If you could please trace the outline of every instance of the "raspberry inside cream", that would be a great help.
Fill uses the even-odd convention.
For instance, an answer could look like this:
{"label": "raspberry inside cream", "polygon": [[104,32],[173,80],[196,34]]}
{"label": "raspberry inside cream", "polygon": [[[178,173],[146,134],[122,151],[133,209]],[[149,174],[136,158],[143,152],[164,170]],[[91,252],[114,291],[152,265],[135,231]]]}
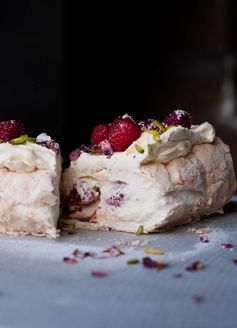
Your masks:
{"label": "raspberry inside cream", "polygon": [[[69,168],[65,170],[63,177],[63,184],[64,202],[68,217],[76,220],[78,227],[93,229],[110,229],[131,232],[135,232],[139,226],[143,224],[143,232],[147,233],[168,228],[172,226],[198,220],[203,217],[215,213],[221,213],[225,204],[229,201],[236,188],[235,177],[229,147],[216,137],[213,126],[206,122],[200,125],[194,125],[189,129],[181,126],[171,127],[161,134],[159,142],[155,141],[154,135],[149,132],[142,132],[141,136],[136,140],[123,152],[116,152],[111,156],[100,155],[82,152],[76,160],[72,161]],[[85,194],[91,195],[90,201],[86,203],[81,202]]]}

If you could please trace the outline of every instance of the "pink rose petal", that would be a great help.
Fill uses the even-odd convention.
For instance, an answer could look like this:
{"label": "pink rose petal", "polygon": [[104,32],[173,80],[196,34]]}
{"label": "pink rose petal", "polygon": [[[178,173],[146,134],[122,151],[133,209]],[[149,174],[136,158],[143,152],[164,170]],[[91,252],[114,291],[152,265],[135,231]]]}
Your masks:
{"label": "pink rose petal", "polygon": [[221,247],[227,249],[232,249],[234,246],[230,243],[223,243],[222,242]]}
{"label": "pink rose petal", "polygon": [[200,242],[204,243],[208,243],[209,242],[208,235],[201,235],[200,238]]}
{"label": "pink rose petal", "polygon": [[157,264],[157,262],[153,260],[149,257],[144,257],[142,260],[143,266],[146,268],[156,268]]}
{"label": "pink rose petal", "polygon": [[63,260],[65,263],[70,264],[76,264],[77,262],[77,260],[73,258],[68,257],[64,257]]}
{"label": "pink rose petal", "polygon": [[190,272],[195,271],[201,270],[205,268],[205,266],[201,261],[198,261],[194,262],[190,265],[187,267],[186,268],[187,271],[192,271]]}
{"label": "pink rose petal", "polygon": [[111,246],[110,246],[104,249],[103,252],[105,253],[109,253],[111,257],[112,256],[117,257],[117,256],[124,255],[124,252],[120,250],[117,246],[113,245]]}
{"label": "pink rose petal", "polygon": [[199,295],[194,295],[193,297],[193,301],[196,303],[203,303],[205,299],[203,296]]}
{"label": "pink rose petal", "polygon": [[183,274],[181,273],[176,273],[172,276],[175,278],[182,278],[183,276]]}
{"label": "pink rose petal", "polygon": [[91,276],[99,278],[107,276],[107,273],[100,271],[91,271]]}

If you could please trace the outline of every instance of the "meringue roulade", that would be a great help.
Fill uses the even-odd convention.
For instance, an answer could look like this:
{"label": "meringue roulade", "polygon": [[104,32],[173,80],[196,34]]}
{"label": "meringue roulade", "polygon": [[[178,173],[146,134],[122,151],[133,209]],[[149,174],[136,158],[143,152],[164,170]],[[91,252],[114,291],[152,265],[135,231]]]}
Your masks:
{"label": "meringue roulade", "polygon": [[208,122],[198,125],[192,125],[190,114],[182,110],[177,110],[170,114],[162,123],[156,120],[148,120],[137,123],[127,115],[117,119],[110,125],[101,124],[94,129],[91,136],[92,146],[88,147],[82,146],[71,153],[71,162],[70,167],[66,169],[63,175],[63,194],[64,208],[67,218],[74,221],[79,228],[102,230],[113,230],[129,232],[136,232],[140,226],[144,234],[170,228],[174,226],[196,221],[213,213],[223,213],[223,207],[230,199],[236,188],[235,176],[229,147],[216,137],[214,127]]}
{"label": "meringue roulade", "polygon": [[58,236],[57,222],[59,217],[60,199],[59,187],[61,175],[61,159],[59,147],[57,143],[44,133],[40,135],[35,139],[29,137],[23,133],[23,129],[18,122],[12,120],[0,122],[0,137],[1,141],[0,146],[0,232],[9,234],[20,235],[30,234],[55,238]]}

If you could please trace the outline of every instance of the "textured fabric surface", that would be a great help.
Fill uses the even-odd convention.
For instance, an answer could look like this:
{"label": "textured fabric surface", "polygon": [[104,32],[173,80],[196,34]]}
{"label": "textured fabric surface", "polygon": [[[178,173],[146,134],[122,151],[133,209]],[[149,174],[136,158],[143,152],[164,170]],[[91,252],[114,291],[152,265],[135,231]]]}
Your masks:
{"label": "textured fabric surface", "polygon": [[[237,326],[237,265],[231,260],[237,257],[237,213],[232,212],[221,216],[214,216],[195,225],[181,227],[171,232],[138,236],[126,233],[80,231],[74,235],[64,234],[61,239],[55,240],[33,237],[15,237],[0,235],[0,328],[29,327],[69,327],[92,328],[157,327],[191,328],[199,327],[206,328],[231,328]],[[76,248],[101,254],[104,248],[115,243],[122,244],[118,247],[124,251],[124,255],[107,259],[98,259],[87,257],[72,265],[63,262],[64,256],[70,256]],[[140,264],[128,266],[126,260],[133,258],[142,259],[145,255],[144,250],[147,246],[162,249],[166,254],[150,256],[154,259],[165,260],[170,266],[160,271],[145,268]],[[209,227],[209,243],[201,243],[198,232],[189,230]],[[184,269],[198,259],[207,266],[203,270],[191,272]],[[107,273],[107,277],[99,278],[91,276],[91,270],[99,270]],[[233,243],[234,249],[222,249],[221,243]],[[195,303],[193,296],[203,296],[203,303]],[[175,273],[182,273],[184,277],[174,278]],[[148,246],[135,244],[146,244],[150,242]]]}

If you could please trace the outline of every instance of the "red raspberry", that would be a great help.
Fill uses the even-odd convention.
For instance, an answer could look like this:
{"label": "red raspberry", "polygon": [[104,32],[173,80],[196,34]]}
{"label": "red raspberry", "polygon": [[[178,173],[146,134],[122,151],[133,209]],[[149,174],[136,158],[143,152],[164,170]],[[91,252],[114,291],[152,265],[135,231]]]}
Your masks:
{"label": "red raspberry", "polygon": [[141,129],[138,124],[134,123],[130,118],[126,117],[127,118],[119,118],[115,119],[110,128],[109,135],[109,139],[110,143],[115,151],[119,151],[120,152],[125,150],[130,146],[132,142],[139,138],[141,134]]}
{"label": "red raspberry", "polygon": [[116,185],[112,188],[110,198],[109,196],[106,200],[106,204],[116,207],[121,207],[125,200],[125,196],[124,191],[123,191],[126,185],[122,183],[121,183],[117,185]]}
{"label": "red raspberry", "polygon": [[192,124],[192,118],[190,114],[183,110],[180,109],[176,110],[171,113],[165,118],[164,123],[166,126],[175,125],[180,125],[187,128],[190,128]]}
{"label": "red raspberry", "polygon": [[8,121],[4,121],[0,122],[0,140],[3,142],[7,142],[22,135],[24,131],[23,126],[19,121],[14,120],[10,120]]}
{"label": "red raspberry", "polygon": [[91,136],[91,141],[92,145],[97,145],[102,141],[106,139],[108,139],[109,131],[109,125],[107,124],[98,124],[93,130]]}
{"label": "red raspberry", "polygon": [[100,191],[98,187],[94,186],[96,187],[91,188],[87,182],[82,180],[83,181],[80,181],[78,188],[79,188],[83,196],[80,195],[75,185],[73,187],[68,196],[67,195],[65,200],[66,202],[67,203],[71,205],[79,205],[83,206],[88,205],[94,202],[98,199],[100,195]]}

